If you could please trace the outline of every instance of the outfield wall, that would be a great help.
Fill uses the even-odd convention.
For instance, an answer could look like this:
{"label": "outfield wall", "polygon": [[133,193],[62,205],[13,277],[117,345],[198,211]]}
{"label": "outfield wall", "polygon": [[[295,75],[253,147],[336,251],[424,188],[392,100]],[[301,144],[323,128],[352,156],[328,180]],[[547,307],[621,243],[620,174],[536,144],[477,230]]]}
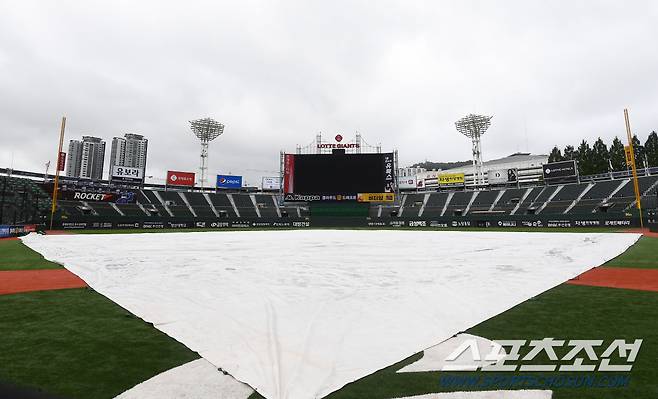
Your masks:
{"label": "outfield wall", "polygon": [[486,216],[455,217],[411,218],[382,218],[378,219],[365,217],[313,217],[305,219],[265,218],[249,219],[173,220],[138,220],[130,222],[123,218],[119,221],[115,220],[101,221],[63,221],[56,227],[67,230],[96,229],[220,229],[247,228],[307,228],[311,227],[326,228],[393,228],[397,227],[416,228],[570,228],[589,227],[600,227],[623,228],[639,226],[639,218],[620,215],[615,217],[577,216],[506,215],[502,216]]}

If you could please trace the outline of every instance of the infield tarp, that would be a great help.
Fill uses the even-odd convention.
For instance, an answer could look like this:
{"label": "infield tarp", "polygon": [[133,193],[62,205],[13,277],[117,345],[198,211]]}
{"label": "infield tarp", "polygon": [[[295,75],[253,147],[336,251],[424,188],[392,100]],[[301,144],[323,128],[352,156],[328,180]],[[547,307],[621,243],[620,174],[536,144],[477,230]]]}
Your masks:
{"label": "infield tarp", "polygon": [[622,253],[640,237],[632,234],[312,230],[308,231],[277,231],[47,236],[32,234],[22,239],[27,245],[82,277],[91,287],[148,322],[271,399],[304,399],[321,397],[349,383],[436,344]]}

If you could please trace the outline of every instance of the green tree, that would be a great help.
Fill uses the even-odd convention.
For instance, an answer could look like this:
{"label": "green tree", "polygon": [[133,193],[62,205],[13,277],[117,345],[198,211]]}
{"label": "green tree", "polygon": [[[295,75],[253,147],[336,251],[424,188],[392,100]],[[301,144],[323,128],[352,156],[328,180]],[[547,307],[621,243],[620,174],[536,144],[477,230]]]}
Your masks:
{"label": "green tree", "polygon": [[577,159],[577,154],[573,146],[569,145],[567,145],[564,150],[563,152],[564,154],[563,159],[566,160],[570,160]]}
{"label": "green tree", "polygon": [[607,147],[603,140],[599,137],[592,147],[591,157],[591,161],[594,175],[595,174],[605,173],[609,171],[609,167],[610,155]]}
{"label": "green tree", "polygon": [[636,168],[644,168],[645,162],[645,157],[644,159],[645,151],[644,146],[642,146],[640,141],[636,135],[633,135],[632,139]]}
{"label": "green tree", "polygon": [[555,146],[549,155],[548,162],[556,162],[563,161],[565,157],[563,157],[560,149],[556,146]]}
{"label": "green tree", "polygon": [[617,137],[615,137],[610,147],[609,152],[610,162],[612,166],[612,171],[622,171],[627,169],[625,157],[624,146],[620,139]]}
{"label": "green tree", "polygon": [[578,163],[578,166],[580,175],[589,175],[593,174],[592,150],[587,142],[584,139],[579,146],[577,151],[577,155],[576,159]]}
{"label": "green tree", "polygon": [[644,148],[646,155],[648,161],[649,167],[653,167],[658,166],[658,134],[656,131],[652,131],[649,135],[645,143]]}

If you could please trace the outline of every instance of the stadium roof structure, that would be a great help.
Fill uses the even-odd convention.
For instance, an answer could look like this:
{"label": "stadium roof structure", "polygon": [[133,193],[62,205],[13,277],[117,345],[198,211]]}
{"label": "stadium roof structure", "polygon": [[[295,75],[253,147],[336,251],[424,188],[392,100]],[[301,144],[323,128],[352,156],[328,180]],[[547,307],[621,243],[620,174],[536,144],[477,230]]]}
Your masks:
{"label": "stadium roof structure", "polygon": [[[518,152],[505,157],[495,159],[483,162],[483,172],[495,169],[498,167],[502,168],[509,165],[518,164],[517,168],[534,167],[538,167],[543,164],[548,162],[548,155],[524,153]],[[470,165],[463,166],[444,170],[443,172],[455,173],[459,173],[463,172],[468,173],[472,171],[472,166]],[[525,166],[521,165],[525,164]]]}

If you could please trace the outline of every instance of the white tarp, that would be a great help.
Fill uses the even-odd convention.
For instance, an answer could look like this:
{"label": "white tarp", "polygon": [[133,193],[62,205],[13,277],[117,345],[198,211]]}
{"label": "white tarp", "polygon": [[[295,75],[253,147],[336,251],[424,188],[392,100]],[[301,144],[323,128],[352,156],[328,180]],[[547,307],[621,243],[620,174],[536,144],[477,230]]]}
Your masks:
{"label": "white tarp", "polygon": [[478,232],[309,230],[305,231],[279,231],[47,236],[32,234],[22,239],[27,245],[82,277],[90,286],[174,338],[270,399],[305,399],[322,397],[346,384],[436,344],[620,254],[640,237],[634,234],[526,233]]}
{"label": "white tarp", "polygon": [[118,395],[115,399],[237,399],[247,399],[254,392],[250,387],[223,373],[205,359],[198,359],[159,374]]}

